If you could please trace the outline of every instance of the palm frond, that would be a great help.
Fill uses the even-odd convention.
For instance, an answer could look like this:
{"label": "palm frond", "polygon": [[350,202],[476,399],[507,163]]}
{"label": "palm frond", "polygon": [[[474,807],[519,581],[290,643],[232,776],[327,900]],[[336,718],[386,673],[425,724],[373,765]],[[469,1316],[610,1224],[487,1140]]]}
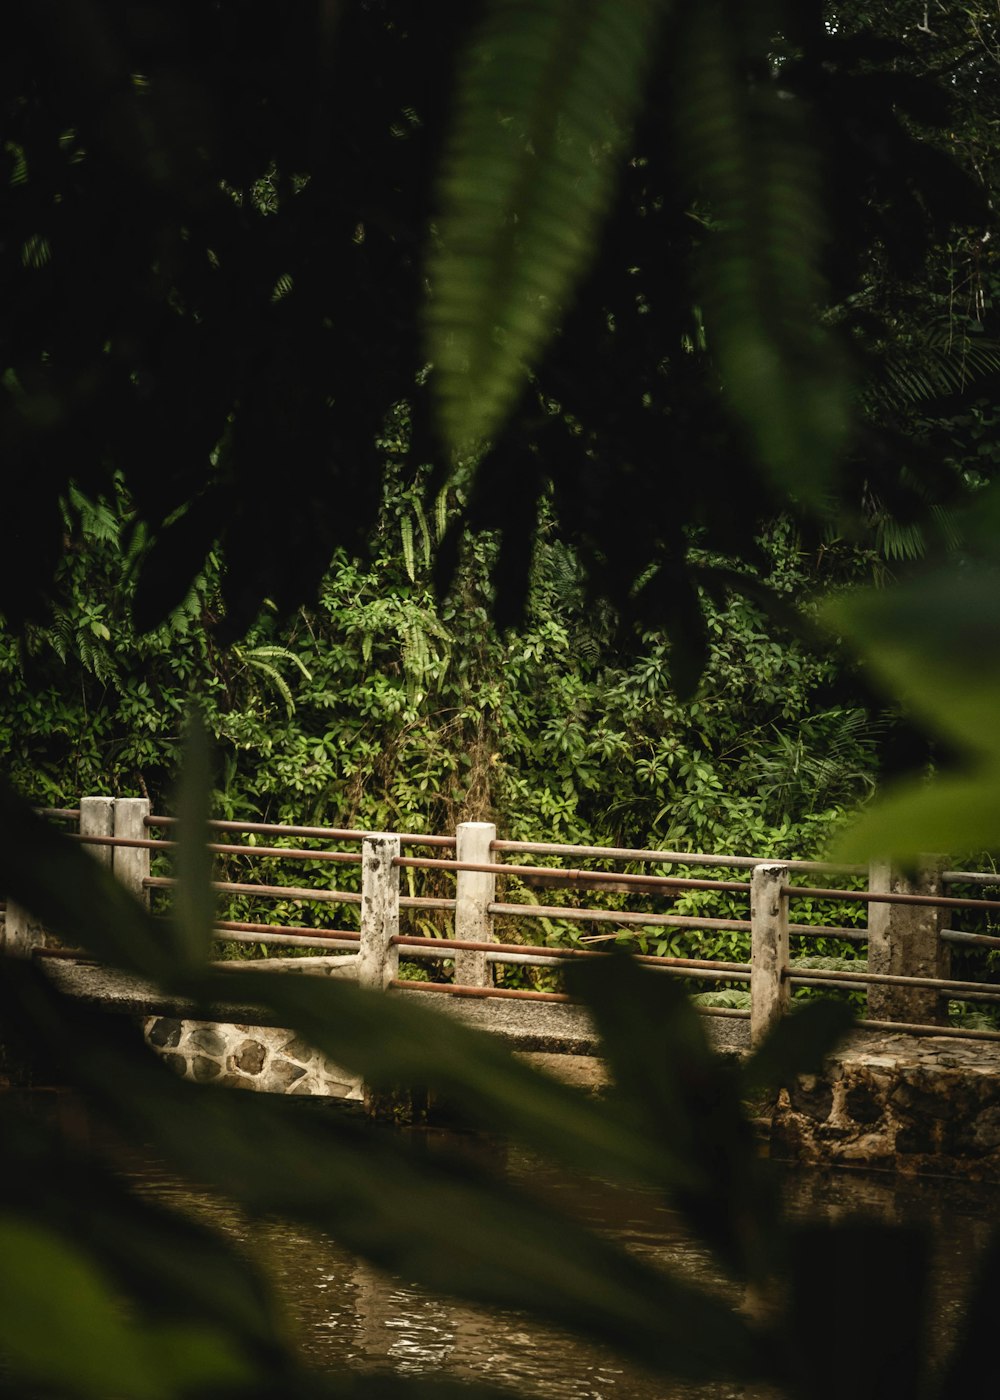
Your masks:
{"label": "palm frond", "polygon": [[900,410],[915,404],[964,393],[979,380],[1000,373],[1000,343],[984,339],[957,338],[940,335],[927,338],[922,344],[893,349],[879,363],[863,395],[869,404]]}
{"label": "palm frond", "polygon": [[485,20],[460,71],[455,122],[441,185],[442,211],[429,264],[428,338],[440,419],[446,441],[456,450],[493,433],[516,394],[527,370],[557,325],[564,305],[595,250],[600,222],[612,196],[616,169],[639,102],[662,0],[489,0]]}

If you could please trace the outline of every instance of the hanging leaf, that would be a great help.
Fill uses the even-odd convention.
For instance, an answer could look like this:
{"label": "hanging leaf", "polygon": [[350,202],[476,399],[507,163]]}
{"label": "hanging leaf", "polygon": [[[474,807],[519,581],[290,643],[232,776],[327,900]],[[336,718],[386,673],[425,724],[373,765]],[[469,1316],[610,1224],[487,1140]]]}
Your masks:
{"label": "hanging leaf", "polygon": [[441,212],[429,267],[432,296],[428,310],[428,335],[441,430],[453,450],[485,438],[496,429],[561,316],[575,284],[597,249],[602,218],[612,197],[616,172],[640,99],[660,6],[657,0],[494,0],[460,71],[454,128],[441,179]]}

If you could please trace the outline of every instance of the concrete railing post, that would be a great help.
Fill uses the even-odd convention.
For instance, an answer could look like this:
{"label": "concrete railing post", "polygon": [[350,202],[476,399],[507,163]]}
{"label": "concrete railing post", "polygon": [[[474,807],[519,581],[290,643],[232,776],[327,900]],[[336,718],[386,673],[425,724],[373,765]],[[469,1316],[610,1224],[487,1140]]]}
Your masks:
{"label": "concrete railing post", "polygon": [[[494,874],[459,870],[456,881],[455,939],[482,942],[494,942],[492,915],[488,907],[495,900],[496,880]],[[456,861],[474,864],[492,864],[491,844],[496,838],[496,825],[486,822],[465,822],[457,826]],[[484,951],[458,950],[455,956],[455,983],[462,985],[481,987],[492,985],[492,968]]]}
{"label": "concrete railing post", "polygon": [[[26,910],[14,901],[8,900],[4,924],[3,948],[5,953],[13,956],[30,957],[33,949],[46,946],[47,939],[40,923]],[[79,832],[81,836],[109,837],[114,835],[114,798],[99,796],[88,796],[80,799]],[[85,845],[84,849],[103,866],[110,868],[112,861],[112,847],[108,845]]]}
{"label": "concrete railing post", "polygon": [[788,865],[770,863],[754,866],[751,880],[751,1006],[750,1037],[752,1046],[758,1045],[789,1009],[790,993],[788,980],[789,964],[788,897],[781,892],[788,881]]}
{"label": "concrete railing post", "polygon": [[[141,903],[149,905],[149,891],[144,882],[150,875],[150,848],[144,847],[115,846],[112,868],[116,877]],[[114,803],[114,833],[116,837],[140,840],[149,839],[149,831],[145,823],[150,811],[150,803],[147,799],[133,798],[117,798]]]}
{"label": "concrete railing post", "polygon": [[[115,799],[103,796],[87,796],[80,799],[80,817],[79,830],[81,837],[113,837],[115,833]],[[110,870],[113,866],[113,847],[109,845],[92,845],[82,842],[84,849],[101,865]]]}
{"label": "concrete railing post", "polygon": [[383,991],[398,974],[399,950],[391,940],[399,934],[399,869],[392,863],[400,854],[399,836],[387,834],[376,834],[365,838],[362,845],[362,878],[361,933],[358,966],[358,981],[360,986]]}
{"label": "concrete railing post", "polygon": [[[944,911],[932,906],[872,903],[868,908],[868,970],[873,973],[921,977],[947,978],[950,974],[950,946],[939,937],[945,922]],[[868,988],[868,1014],[871,1019],[940,1025],[948,1023],[947,999],[935,988],[903,987],[875,984]],[[910,879],[885,861],[872,861],[869,872],[869,889],[873,892],[912,893],[936,896],[942,894],[941,865],[940,859],[924,857],[915,875]]]}

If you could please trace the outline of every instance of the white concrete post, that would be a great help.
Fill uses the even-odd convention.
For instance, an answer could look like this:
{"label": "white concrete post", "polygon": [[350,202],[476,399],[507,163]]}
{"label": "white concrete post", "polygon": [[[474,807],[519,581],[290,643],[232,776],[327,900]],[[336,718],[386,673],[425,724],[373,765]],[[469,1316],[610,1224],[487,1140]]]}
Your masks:
{"label": "white concrete post", "polygon": [[[950,945],[939,937],[945,923],[944,910],[931,906],[872,903],[868,913],[868,970],[873,973],[919,977],[948,978],[950,974]],[[868,989],[868,1014],[872,1019],[943,1025],[948,1023],[948,1002],[935,987],[920,988],[873,984]],[[912,893],[936,896],[942,895],[941,869],[943,862],[941,857],[922,857],[920,867],[912,880],[885,861],[872,861],[869,868],[869,888],[871,892]]]}
{"label": "white concrete post", "polygon": [[[87,796],[80,799],[80,819],[79,830],[81,836],[112,837],[115,833],[115,801],[112,797],[96,796]],[[101,865],[110,870],[113,865],[113,848],[109,845],[92,845],[82,842],[84,849]]]}
{"label": "white concrete post", "polygon": [[[139,901],[148,906],[149,902],[149,890],[143,883],[150,873],[150,849],[145,847],[114,846],[113,870],[116,877]],[[114,804],[114,833],[116,837],[134,839],[149,839],[149,831],[144,822],[150,812],[150,803],[147,799],[135,798],[117,798]]]}
{"label": "white concrete post", "polygon": [[[4,923],[3,951],[10,956],[30,957],[33,949],[46,946],[47,938],[40,923],[25,909],[14,901],[8,899]],[[114,835],[114,800],[108,797],[91,796],[81,798],[80,805],[79,831],[81,835],[110,836]],[[84,845],[85,849],[101,864],[110,868],[112,860],[112,847],[100,845]]]}
{"label": "white concrete post", "polygon": [[399,836],[381,833],[365,837],[362,846],[362,878],[361,933],[358,967],[358,985],[383,991],[398,974],[399,949],[390,940],[399,934],[399,870],[392,863],[400,854]]}
{"label": "white concrete post", "polygon": [[770,863],[754,866],[751,880],[751,1010],[750,1031],[751,1045],[756,1046],[788,1011],[790,998],[788,979],[789,961],[788,898],[780,892],[788,880],[788,865]]}
{"label": "white concrete post", "polygon": [[[459,870],[456,882],[455,939],[482,942],[494,942],[493,919],[488,907],[495,899],[496,879],[494,874]],[[484,822],[465,822],[457,826],[456,861],[474,864],[492,864],[491,844],[496,838],[495,824]],[[481,987],[492,985],[492,968],[484,951],[458,950],[455,955],[455,983],[462,985]]]}

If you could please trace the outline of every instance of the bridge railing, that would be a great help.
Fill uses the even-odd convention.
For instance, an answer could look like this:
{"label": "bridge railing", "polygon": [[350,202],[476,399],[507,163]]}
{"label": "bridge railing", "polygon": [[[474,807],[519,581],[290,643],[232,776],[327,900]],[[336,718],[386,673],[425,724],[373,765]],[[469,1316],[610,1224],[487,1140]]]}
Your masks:
{"label": "bridge railing", "polygon": [[[867,993],[868,1015],[860,1025],[887,1031],[1000,1039],[1000,1031],[949,1025],[948,1001],[986,1004],[1000,1002],[1000,984],[950,977],[952,947],[1000,948],[1000,937],[943,926],[956,915],[1000,911],[1000,900],[945,895],[949,884],[978,888],[1000,883],[996,874],[946,870],[933,863],[909,880],[877,862],[868,870],[816,861],[770,861],[748,856],[498,840],[492,823],[463,822],[453,835],[372,833],[351,829],[271,823],[214,821],[210,849],[222,856],[296,863],[344,873],[342,890],[316,879],[293,885],[221,878],[214,885],[221,896],[283,905],[283,920],[218,919],[215,932],[219,941],[311,950],[313,956],[275,957],[225,966],[282,968],[358,978],[363,985],[400,992],[462,997],[566,1001],[565,992],[499,985],[495,973],[505,966],[556,970],[601,954],[593,945],[628,934],[689,933],[694,955],[702,932],[724,930],[751,935],[748,961],[641,953],[637,960],[664,975],[749,993],[746,1006],[698,1006],[704,1014],[748,1020],[754,1043],[787,1011],[800,988]],[[88,797],[75,809],[46,809],[51,819],[77,826],[75,834],[137,897],[159,909],[175,883],[171,876],[151,874],[151,857],[174,850],[172,817],[153,814],[145,799]],[[646,896],[657,901],[700,890],[748,903],[746,917],[723,917],[581,903],[524,903],[497,897],[497,881],[513,880],[530,887]],[[868,945],[867,963],[829,968],[792,953],[792,943],[819,936]],[[6,914],[5,943],[9,951],[65,956],[65,950],[45,948],[44,933],[14,904]],[[802,899],[848,910],[862,903],[868,910],[868,926],[793,922],[794,907]],[[531,926],[554,920],[612,930],[587,934],[586,946],[563,947],[533,941]],[[729,868],[742,879],[623,872],[584,866],[582,862]],[[400,959],[454,965],[453,979],[415,980],[400,977]],[[400,914],[444,917],[448,926],[428,932],[400,932]],[[804,884],[803,878],[831,875],[868,876],[866,890]],[[413,893],[416,875],[455,880],[453,896]],[[308,905],[318,924],[286,922],[288,904]],[[326,911],[355,909],[358,928],[333,927]],[[568,857],[573,867],[529,864],[526,859]],[[411,893],[400,892],[401,876]]]}

